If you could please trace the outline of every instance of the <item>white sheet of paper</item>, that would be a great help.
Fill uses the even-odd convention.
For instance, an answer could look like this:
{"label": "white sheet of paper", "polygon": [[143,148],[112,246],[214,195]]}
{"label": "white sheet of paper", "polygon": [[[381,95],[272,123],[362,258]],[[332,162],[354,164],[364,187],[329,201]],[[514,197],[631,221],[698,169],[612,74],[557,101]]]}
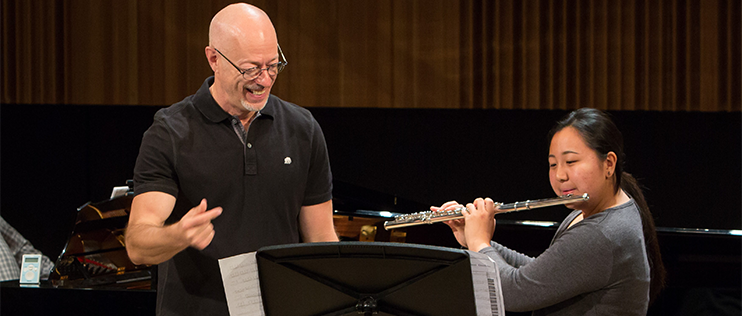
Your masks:
{"label": "white sheet of paper", "polygon": [[265,315],[260,292],[260,288],[256,257],[256,252],[251,252],[230,257],[219,259],[219,264],[224,286],[229,312],[231,316],[263,316]]}
{"label": "white sheet of paper", "polygon": [[505,314],[503,303],[502,292],[498,269],[496,263],[487,256],[477,252],[467,251],[469,254],[472,272],[472,279],[476,304],[477,316],[504,316]]}

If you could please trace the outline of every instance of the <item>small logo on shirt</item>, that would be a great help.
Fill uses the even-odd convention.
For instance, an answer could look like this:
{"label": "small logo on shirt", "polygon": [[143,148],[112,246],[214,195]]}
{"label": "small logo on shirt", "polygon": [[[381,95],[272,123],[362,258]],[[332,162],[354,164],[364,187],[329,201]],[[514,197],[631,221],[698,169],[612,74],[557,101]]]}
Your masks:
{"label": "small logo on shirt", "polygon": [[285,157],[284,159],[284,163],[285,165],[289,165],[293,162],[292,161],[290,157]]}

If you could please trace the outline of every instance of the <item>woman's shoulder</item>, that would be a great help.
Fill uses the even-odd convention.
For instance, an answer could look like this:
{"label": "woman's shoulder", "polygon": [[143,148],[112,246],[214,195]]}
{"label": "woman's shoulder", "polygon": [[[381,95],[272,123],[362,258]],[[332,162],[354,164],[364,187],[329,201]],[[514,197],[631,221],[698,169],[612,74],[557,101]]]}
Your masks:
{"label": "woman's shoulder", "polygon": [[616,225],[624,225],[630,223],[638,223],[641,227],[641,218],[638,206],[635,201],[635,200],[631,199],[630,200],[622,204],[615,206],[604,211],[604,218],[603,220],[609,223]]}
{"label": "woman's shoulder", "polygon": [[638,207],[633,199],[623,204],[610,208],[598,214],[594,215],[595,217],[590,224],[604,236],[615,244],[623,244],[627,242],[632,243],[643,243],[643,234],[641,218]]}

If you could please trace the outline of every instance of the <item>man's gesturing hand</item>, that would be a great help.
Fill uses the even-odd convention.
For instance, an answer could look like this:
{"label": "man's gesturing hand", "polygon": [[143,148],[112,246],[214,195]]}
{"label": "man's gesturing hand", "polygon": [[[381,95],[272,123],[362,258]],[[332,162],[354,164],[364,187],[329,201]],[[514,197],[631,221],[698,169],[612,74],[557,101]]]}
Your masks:
{"label": "man's gesturing hand", "polygon": [[199,250],[202,250],[210,244],[215,234],[214,228],[211,221],[220,215],[222,211],[222,207],[216,207],[207,211],[207,204],[206,199],[202,199],[199,205],[191,209],[188,213],[183,216],[181,220],[177,223],[179,230],[183,235],[185,242],[190,246]]}

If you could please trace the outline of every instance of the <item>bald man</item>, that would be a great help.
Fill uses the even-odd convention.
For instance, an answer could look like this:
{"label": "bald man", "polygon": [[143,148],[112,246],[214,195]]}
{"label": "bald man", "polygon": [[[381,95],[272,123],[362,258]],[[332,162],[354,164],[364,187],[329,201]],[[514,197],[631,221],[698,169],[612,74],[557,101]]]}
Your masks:
{"label": "bald man", "polygon": [[332,220],[332,178],[323,132],[308,110],[269,94],[277,76],[286,64],[273,25],[265,12],[248,4],[233,4],[223,9],[214,16],[209,29],[209,43],[204,52],[215,76],[207,78],[196,93],[173,105],[157,112],[152,125],[144,135],[134,172],[135,192],[126,237],[127,250],[132,261],[138,264],[158,264],[157,315],[227,315],[228,311],[217,259],[257,250],[263,246],[300,242],[337,241]]}

